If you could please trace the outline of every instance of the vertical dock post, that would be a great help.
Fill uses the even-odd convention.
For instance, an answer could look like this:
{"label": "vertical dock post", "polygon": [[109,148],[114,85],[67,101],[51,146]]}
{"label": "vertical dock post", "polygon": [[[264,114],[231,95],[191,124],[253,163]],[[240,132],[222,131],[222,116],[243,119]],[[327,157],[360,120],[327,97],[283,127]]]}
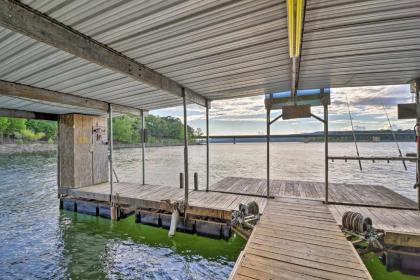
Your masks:
{"label": "vertical dock post", "polygon": [[145,135],[146,137],[145,129],[145,125],[144,110],[141,110],[141,141],[142,159],[142,185],[145,185]]}
{"label": "vertical dock post", "polygon": [[267,161],[267,183],[266,181],[267,187],[267,198],[269,198],[270,192],[270,109],[267,109],[266,112],[266,133],[267,151],[266,157]]}
{"label": "vertical dock post", "polygon": [[198,189],[198,174],[196,171],[194,174],[194,190],[197,191]]}
{"label": "vertical dock post", "polygon": [[328,204],[329,191],[328,180],[328,134],[328,104],[324,103],[324,133],[325,153],[325,204]]}
{"label": "vertical dock post", "polygon": [[[420,92],[419,94],[420,90],[419,80],[416,80],[415,84],[416,100],[416,132],[417,152],[417,157],[420,157],[420,134],[419,136],[420,128]],[[416,171],[416,183],[418,195],[418,211],[420,211],[420,159],[418,162],[417,160]]]}
{"label": "vertical dock post", "polygon": [[210,102],[206,101],[206,192],[210,191],[209,190],[209,103]]}
{"label": "vertical dock post", "polygon": [[184,176],[182,172],[180,174],[179,172],[179,177],[180,187],[181,189],[184,188],[184,177],[182,176]]}
{"label": "vertical dock post", "polygon": [[184,126],[184,160],[185,188],[185,195],[184,201],[185,199],[185,206],[187,210],[188,204],[188,197],[189,187],[188,160],[188,135],[187,114],[187,102],[186,97],[187,99],[185,87],[184,89],[183,87],[183,106]]}
{"label": "vertical dock post", "polygon": [[108,138],[109,158],[109,162],[110,170],[109,168],[110,176],[110,215],[112,220],[116,220],[117,218],[116,211],[114,203],[113,194],[113,130],[112,117],[113,113],[112,110],[112,106],[110,103],[108,106]]}

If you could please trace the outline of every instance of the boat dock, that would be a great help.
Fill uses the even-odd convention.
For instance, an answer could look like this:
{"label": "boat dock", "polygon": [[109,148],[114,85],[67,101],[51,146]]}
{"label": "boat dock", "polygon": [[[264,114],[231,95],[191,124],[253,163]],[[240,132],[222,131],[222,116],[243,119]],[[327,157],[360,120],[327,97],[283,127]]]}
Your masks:
{"label": "boat dock", "polygon": [[[414,202],[382,186],[376,185],[362,185],[330,183],[330,204],[324,204],[323,183],[282,180],[270,180],[272,198],[266,198],[266,180],[262,179],[235,177],[227,177],[211,186],[208,192],[201,190],[189,190],[188,217],[197,224],[202,221],[218,225],[218,232],[208,235],[214,237],[223,237],[223,228],[230,227],[234,212],[239,210],[239,205],[255,201],[259,206],[261,216],[236,264],[231,276],[232,279],[272,279],[281,272],[284,279],[371,279],[357,252],[340,229],[342,215],[347,211],[354,211],[371,218],[376,229],[394,234],[403,238],[406,234],[420,235],[420,217]],[[127,183],[114,183],[115,200],[118,206],[138,212],[156,213],[156,226],[164,226],[164,217],[168,218],[172,210],[169,201],[183,201],[185,189],[173,187]],[[80,204],[89,203],[93,205],[108,205],[110,200],[109,183],[101,184],[68,190],[63,198]],[[83,206],[80,211],[86,213],[87,208]],[[148,217],[148,224],[153,224]]]}
{"label": "boat dock", "polygon": [[361,279],[372,279],[357,252],[338,227],[334,218],[327,206],[318,201],[276,198],[269,201],[260,220],[254,230],[244,250],[238,259],[231,275],[231,279],[276,279],[280,277],[284,279],[346,279],[350,280]]}
{"label": "boat dock", "polygon": [[[239,218],[246,224],[250,215],[254,222],[256,206],[244,205],[255,200],[262,216],[237,264],[233,277],[237,279],[283,278],[342,279],[369,278],[365,268],[340,231],[341,216],[348,210],[354,210],[371,218],[376,229],[384,232],[385,240],[397,248],[396,254],[387,254],[387,262],[403,263],[400,254],[406,252],[408,266],[417,270],[420,257],[420,79],[419,31],[420,7],[418,0],[394,1],[141,1],[26,1],[0,0],[0,116],[7,117],[56,121],[58,128],[57,185],[60,204],[65,209],[109,218],[115,220],[134,212],[138,222],[167,227],[169,222],[181,230],[223,237],[230,236],[231,223]],[[416,151],[404,157],[397,143],[399,156],[386,157],[379,155],[367,157],[359,154],[348,100],[347,105],[357,156],[340,155],[332,157],[329,153],[329,108],[344,93],[330,89],[348,87],[377,86],[362,94],[364,98],[376,96],[381,99],[389,96],[378,87],[409,84],[413,99],[412,103],[398,105],[398,119],[411,119],[416,130]],[[212,103],[231,99],[264,95],[266,155],[265,179],[240,178],[228,177],[210,187],[210,122]],[[311,118],[323,124],[324,158],[316,164],[325,168],[323,183],[280,180],[272,180],[270,162],[270,142],[273,124],[286,120]],[[183,165],[179,167],[183,189],[151,185],[146,175],[146,148],[149,125],[145,119],[151,110],[182,106],[183,136]],[[382,186],[330,183],[329,160],[357,160],[362,171],[362,161],[401,161],[406,169],[406,164],[416,163],[417,204]],[[138,117],[136,128],[141,142],[141,182],[130,184],[119,182],[113,168],[113,117],[127,114]],[[189,153],[189,107],[192,103],[205,109],[206,169],[205,190],[191,189]],[[285,236],[293,236],[297,247],[291,247],[282,241]],[[234,105],[243,110],[248,108],[239,102]],[[290,219],[299,225],[284,226]],[[219,106],[227,111],[235,106]],[[251,114],[262,113],[253,107]],[[322,244],[313,245],[314,238]],[[391,130],[391,123],[383,105]],[[292,229],[299,233],[287,234]],[[297,258],[296,252],[305,253]]]}

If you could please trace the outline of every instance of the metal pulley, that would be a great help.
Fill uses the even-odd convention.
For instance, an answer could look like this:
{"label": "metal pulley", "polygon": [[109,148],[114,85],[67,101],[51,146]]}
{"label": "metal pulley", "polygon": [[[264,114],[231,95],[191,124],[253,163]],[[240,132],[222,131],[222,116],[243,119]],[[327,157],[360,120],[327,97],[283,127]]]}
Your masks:
{"label": "metal pulley", "polygon": [[242,202],[239,206],[239,211],[235,211],[233,215],[233,219],[232,224],[235,225],[242,225],[242,227],[247,228],[252,228],[259,219],[259,208],[258,204],[254,201],[252,201],[247,204],[242,204]]}
{"label": "metal pulley", "polygon": [[348,211],[343,214],[342,219],[342,227],[350,231],[361,234],[370,232],[372,229],[372,221],[369,217],[365,217],[361,214],[357,212]]}

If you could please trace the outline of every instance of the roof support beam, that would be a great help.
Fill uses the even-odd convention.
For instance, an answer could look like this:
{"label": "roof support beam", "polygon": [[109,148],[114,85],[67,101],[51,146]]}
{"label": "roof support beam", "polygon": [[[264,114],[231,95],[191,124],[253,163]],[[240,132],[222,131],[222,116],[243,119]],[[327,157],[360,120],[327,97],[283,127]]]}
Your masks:
{"label": "roof support beam", "polygon": [[53,114],[42,113],[32,112],[20,110],[16,110],[6,109],[0,108],[0,117],[20,118],[31,119],[39,119],[44,120],[57,121],[58,117],[57,115]]}
{"label": "roof support beam", "polygon": [[[101,101],[88,98],[85,98],[65,93],[48,90],[11,82],[0,80],[0,95],[23,98],[33,100],[48,102],[67,105],[92,109],[100,111],[106,113],[108,110],[108,103]],[[139,116],[141,110],[130,107],[119,105],[113,105],[113,110],[120,113],[127,114],[135,115]]]}
{"label": "roof support beam", "polygon": [[[27,36],[84,59],[132,78],[155,88],[175,95],[181,98],[183,97],[183,86],[153,70],[148,68],[132,59],[101,43],[27,6],[17,1],[9,0],[0,0],[0,25],[4,27]],[[206,102],[206,98],[191,90],[186,89],[187,98],[190,101],[205,107]]]}

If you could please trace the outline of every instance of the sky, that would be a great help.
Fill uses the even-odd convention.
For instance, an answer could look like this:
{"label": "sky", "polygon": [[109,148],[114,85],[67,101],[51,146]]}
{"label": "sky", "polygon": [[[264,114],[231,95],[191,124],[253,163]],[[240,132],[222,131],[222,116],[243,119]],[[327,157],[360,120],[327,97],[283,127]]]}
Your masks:
{"label": "sky", "polygon": [[[398,85],[394,86],[384,86],[331,89],[331,106],[329,106],[329,131],[351,130],[351,126],[347,106],[346,95],[348,99],[355,129],[361,130],[390,129],[385,113],[384,107],[389,116],[393,129],[412,129],[415,124],[414,120],[397,120],[397,103],[412,103],[412,96],[409,85]],[[223,135],[266,134],[266,112],[264,106],[264,95],[244,98],[213,101],[209,116],[210,135]],[[323,130],[322,124],[314,118],[307,119],[281,120],[271,126],[271,134],[284,134],[314,132]],[[205,108],[193,104],[188,106],[188,124],[205,132]],[[183,119],[182,106],[152,111],[149,113],[161,116],[171,116]],[[312,107],[312,113],[323,118],[323,107]],[[281,111],[272,111],[271,118],[276,117]]]}

